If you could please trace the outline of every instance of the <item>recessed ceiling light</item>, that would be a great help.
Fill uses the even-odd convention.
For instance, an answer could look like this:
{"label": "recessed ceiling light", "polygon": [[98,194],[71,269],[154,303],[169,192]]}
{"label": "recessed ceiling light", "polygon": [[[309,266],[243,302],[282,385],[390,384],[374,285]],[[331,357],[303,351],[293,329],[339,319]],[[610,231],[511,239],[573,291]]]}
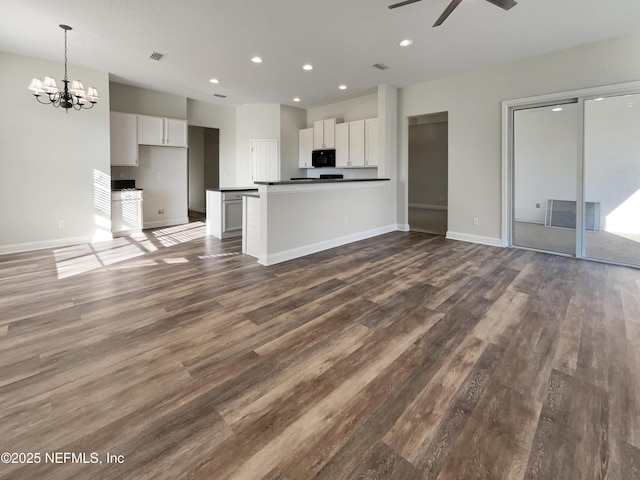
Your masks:
{"label": "recessed ceiling light", "polygon": [[603,101],[604,99],[604,97],[597,97],[599,98],[595,98],[594,100],[600,102],[598,101]]}
{"label": "recessed ceiling light", "polygon": [[215,78],[211,78],[209,81],[210,83],[215,84],[219,84],[219,80]]}
{"label": "recessed ceiling light", "polygon": [[298,97],[296,97],[292,99],[294,100],[292,101],[296,102],[300,102],[302,100]]}
{"label": "recessed ceiling light", "polygon": [[313,66],[310,64],[305,64],[302,68],[307,71],[309,71],[313,69]]}
{"label": "recessed ceiling light", "polygon": [[404,47],[406,47],[412,45],[413,41],[410,39],[403,39],[403,40],[399,42],[399,46]]}
{"label": "recessed ceiling light", "polygon": [[556,107],[551,110],[554,112],[558,112],[563,110],[563,108],[561,107]]}
{"label": "recessed ceiling light", "polygon": [[341,90],[346,90],[347,88],[347,86],[345,85],[340,85],[338,88]]}
{"label": "recessed ceiling light", "polygon": [[257,63],[261,63],[263,62],[262,58],[258,56],[254,56],[251,60],[252,62]]}

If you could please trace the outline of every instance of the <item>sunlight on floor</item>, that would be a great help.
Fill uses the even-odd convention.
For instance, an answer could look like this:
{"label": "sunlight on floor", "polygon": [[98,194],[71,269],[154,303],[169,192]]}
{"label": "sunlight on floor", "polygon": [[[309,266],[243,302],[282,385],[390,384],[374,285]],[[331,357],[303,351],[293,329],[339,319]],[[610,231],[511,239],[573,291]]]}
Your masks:
{"label": "sunlight on floor", "polygon": [[[54,256],[59,280],[65,278],[101,268],[116,265],[121,262],[143,256],[148,253],[154,252],[193,240],[203,238],[206,234],[206,224],[202,222],[194,222],[188,224],[146,231],[126,237],[116,238],[112,240],[71,246],[54,250]],[[157,261],[143,259],[139,262],[129,263],[125,266],[117,266],[116,268],[132,268],[157,265]],[[168,257],[160,260],[168,264],[181,264],[188,263],[188,259],[181,257]]]}

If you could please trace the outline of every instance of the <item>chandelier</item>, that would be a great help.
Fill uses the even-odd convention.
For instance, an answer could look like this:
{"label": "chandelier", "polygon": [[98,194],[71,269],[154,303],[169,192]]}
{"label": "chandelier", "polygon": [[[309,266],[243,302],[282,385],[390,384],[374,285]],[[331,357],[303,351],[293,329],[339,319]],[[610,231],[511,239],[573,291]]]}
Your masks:
{"label": "chandelier", "polygon": [[[99,96],[95,87],[89,87],[86,91],[81,81],[73,80],[69,89],[69,81],[67,75],[67,32],[73,28],[62,24],[58,26],[64,30],[64,78],[61,82],[65,83],[61,92],[58,88],[54,78],[47,76],[42,80],[36,78],[32,79],[28,89],[31,90],[38,101],[43,104],[50,104],[57,108],[62,106],[68,114],[70,107],[76,110],[92,108],[99,100]],[[40,98],[44,96],[44,100]]]}

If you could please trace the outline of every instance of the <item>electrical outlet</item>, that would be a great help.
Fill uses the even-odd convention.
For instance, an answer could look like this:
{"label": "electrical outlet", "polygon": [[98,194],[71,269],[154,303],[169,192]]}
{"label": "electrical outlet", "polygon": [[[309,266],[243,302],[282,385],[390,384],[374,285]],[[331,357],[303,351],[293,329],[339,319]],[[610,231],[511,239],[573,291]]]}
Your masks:
{"label": "electrical outlet", "polygon": [[158,209],[158,214],[164,214],[164,208],[160,208],[162,209]]}
{"label": "electrical outlet", "polygon": [[125,174],[124,172],[120,172],[119,177],[120,179],[124,179],[125,178]]}
{"label": "electrical outlet", "polygon": [[345,217],[344,220],[344,226],[348,226],[348,223],[349,221],[347,217]]}
{"label": "electrical outlet", "polygon": [[473,218],[473,224],[474,226],[478,226],[479,224],[479,219],[477,218]]}
{"label": "electrical outlet", "polygon": [[58,223],[58,228],[61,229],[65,228],[65,221],[63,220],[59,220]]}

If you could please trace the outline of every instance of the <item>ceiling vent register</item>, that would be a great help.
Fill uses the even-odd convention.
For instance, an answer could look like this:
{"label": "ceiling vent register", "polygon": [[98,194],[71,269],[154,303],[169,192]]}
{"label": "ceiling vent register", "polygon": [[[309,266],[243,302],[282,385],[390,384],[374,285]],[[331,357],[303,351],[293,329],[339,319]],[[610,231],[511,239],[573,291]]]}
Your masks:
{"label": "ceiling vent register", "polygon": [[160,61],[167,55],[157,52],[153,52],[149,57],[149,59],[156,61]]}

